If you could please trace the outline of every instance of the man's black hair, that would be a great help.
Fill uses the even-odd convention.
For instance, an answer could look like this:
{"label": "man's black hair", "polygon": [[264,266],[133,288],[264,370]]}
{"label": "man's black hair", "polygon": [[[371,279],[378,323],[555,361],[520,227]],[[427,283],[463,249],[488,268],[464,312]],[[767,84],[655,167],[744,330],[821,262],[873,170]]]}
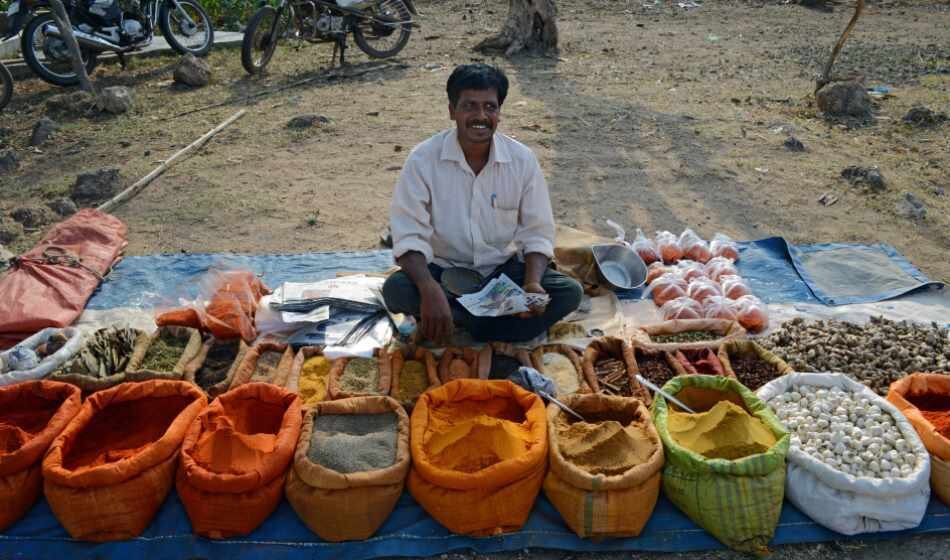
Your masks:
{"label": "man's black hair", "polygon": [[498,68],[487,64],[478,63],[459,65],[454,69],[447,82],[446,89],[450,103],[455,108],[464,89],[477,90],[496,89],[499,105],[502,105],[507,95],[509,83],[505,74]]}

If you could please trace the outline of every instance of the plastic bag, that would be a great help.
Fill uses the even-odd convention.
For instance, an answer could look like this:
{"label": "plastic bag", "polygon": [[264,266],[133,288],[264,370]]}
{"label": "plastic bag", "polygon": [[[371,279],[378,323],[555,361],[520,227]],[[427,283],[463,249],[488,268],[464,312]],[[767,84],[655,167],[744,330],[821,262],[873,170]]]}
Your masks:
{"label": "plastic bag", "polygon": [[672,233],[668,231],[661,231],[656,233],[656,246],[663,261],[668,264],[675,263],[682,259],[683,255],[682,249],[679,245],[677,237]]}
{"label": "plastic bag", "polygon": [[677,274],[673,273],[668,273],[661,276],[650,285],[649,289],[656,305],[660,306],[673,299],[685,296],[688,286],[685,280]]}
{"label": "plastic bag", "polygon": [[685,258],[702,263],[709,261],[712,256],[707,242],[701,238],[691,229],[687,228],[679,237],[679,244],[684,254]]}
{"label": "plastic bag", "polygon": [[653,240],[647,238],[644,234],[642,230],[638,227],[636,237],[632,243],[632,247],[647,265],[661,260],[659,252]]}
{"label": "plastic bag", "polygon": [[685,260],[678,263],[677,268],[681,273],[683,277],[688,283],[698,278],[707,278],[702,264],[691,260]]}
{"label": "plastic bag", "polygon": [[752,333],[756,333],[764,331],[768,326],[768,317],[765,305],[760,299],[752,295],[747,295],[741,297],[735,301],[737,312],[737,319],[741,325],[748,331]]}
{"label": "plastic bag", "polygon": [[728,258],[734,261],[739,261],[739,253],[737,244],[728,236],[722,233],[716,233],[711,240],[709,248],[713,257],[721,257]]}
{"label": "plastic bag", "polygon": [[648,285],[661,276],[668,273],[673,272],[672,268],[666,265],[660,260],[649,265],[647,274],[646,283]]}
{"label": "plastic bag", "polygon": [[707,262],[704,268],[706,275],[710,278],[718,282],[721,276],[730,275],[738,275],[738,272],[733,262],[729,259],[722,257],[714,257]]}
{"label": "plastic bag", "polygon": [[718,283],[708,278],[697,278],[689,282],[687,293],[689,297],[702,304],[708,298],[712,296],[722,296],[722,289]]}
{"label": "plastic bag", "polygon": [[683,319],[699,319],[703,317],[703,309],[699,302],[689,297],[679,297],[668,301],[662,305],[659,311],[664,320]]}
{"label": "plastic bag", "polygon": [[743,296],[750,295],[752,294],[751,290],[746,282],[739,275],[722,275],[719,279],[723,293],[728,299],[736,300]]}
{"label": "plastic bag", "polygon": [[735,303],[731,299],[721,296],[712,296],[705,299],[703,303],[703,318],[712,319],[721,319],[734,321],[737,319]]}
{"label": "plastic bag", "polygon": [[254,319],[257,303],[262,296],[271,292],[251,271],[209,272],[210,282],[206,283],[205,297],[199,297],[195,305],[166,311],[156,317],[156,323],[159,327],[169,325],[176,325],[194,328],[209,332],[219,339],[233,339],[239,337],[248,342],[253,341],[256,337]]}
{"label": "plastic bag", "polygon": [[[82,338],[78,331],[70,326],[64,329],[50,328],[44,329],[21,342],[14,348],[21,347],[29,348],[41,356],[45,354],[35,368],[24,370],[8,371],[6,364],[8,360],[4,357],[9,351],[0,353],[0,387],[29,380],[40,379],[59,369],[80,350]],[[60,344],[63,338],[67,339],[65,344]],[[55,338],[60,341],[54,342]]]}

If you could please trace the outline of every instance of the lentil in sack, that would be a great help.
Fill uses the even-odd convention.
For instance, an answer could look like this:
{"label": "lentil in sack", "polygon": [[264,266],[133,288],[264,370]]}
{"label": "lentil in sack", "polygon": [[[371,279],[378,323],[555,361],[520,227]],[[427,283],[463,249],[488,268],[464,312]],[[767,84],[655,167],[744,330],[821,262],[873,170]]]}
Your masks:
{"label": "lentil in sack", "polygon": [[135,538],[146,529],[171,489],[180,448],[188,427],[207,404],[205,396],[193,385],[183,381],[151,380],[138,383],[127,382],[96,393],[87,398],[79,412],[53,443],[43,462],[44,491],[52,512],[73,538],[91,541],[108,541]]}
{"label": "lentil in sack", "polygon": [[250,534],[277,508],[282,496],[288,468],[293,458],[301,427],[301,405],[298,396],[278,386],[262,383],[248,383],[227,392],[215,399],[189,427],[182,448],[182,459],[176,476],[176,489],[191,522],[194,533],[208,538],[217,539]]}
{"label": "lentil in sack", "polygon": [[338,399],[359,396],[375,396],[388,395],[391,387],[392,375],[391,371],[392,363],[389,351],[384,348],[377,348],[372,358],[341,358],[335,361],[330,373],[329,384],[329,393],[332,399]]}
{"label": "lentil in sack", "polygon": [[212,336],[207,338],[198,353],[197,357],[186,365],[184,379],[197,385],[212,399],[227,391],[230,387],[236,372],[249,348],[242,339],[234,339],[222,340]]}
{"label": "lentil in sack", "polygon": [[49,381],[34,380],[0,388],[0,505],[0,531],[4,530],[21,518],[34,505],[42,490],[41,460],[52,442],[79,411],[81,404],[81,390],[74,385]]}
{"label": "lentil in sack", "polygon": [[317,403],[305,415],[292,467],[287,477],[286,494],[289,502],[302,521],[322,539],[333,542],[369,539],[390,515],[403,491],[410,464],[409,435],[409,418],[399,403],[388,396],[367,396]]}
{"label": "lentil in sack", "polygon": [[197,330],[185,327],[168,326],[161,327],[150,335],[141,334],[138,338],[126,372],[126,380],[131,381],[141,381],[151,379],[164,379],[179,380],[183,378],[186,366],[197,357],[201,350],[202,344],[201,335]]}
{"label": "lentil in sack", "polygon": [[458,379],[424,393],[413,410],[410,424],[411,436],[412,468],[408,479],[409,489],[416,501],[438,522],[454,533],[478,536],[490,535],[519,530],[527,520],[541,486],[546,469],[548,446],[545,406],[539,397],[508,381],[491,381]]}
{"label": "lentil in sack", "polygon": [[596,394],[565,396],[565,404],[583,416],[585,421],[577,420],[552,403],[547,408],[550,468],[543,484],[545,493],[570,528],[581,538],[631,537],[639,535],[652,513],[659,495],[664,458],[663,447],[646,406],[638,399]]}
{"label": "lentil in sack", "polygon": [[232,389],[241,385],[254,382],[267,383],[281,387],[286,386],[293,365],[294,355],[292,348],[288,344],[264,340],[257,342],[247,350],[235,371],[230,387]]}
{"label": "lentil in sack", "polygon": [[432,353],[423,348],[416,348],[412,350],[407,350],[406,354],[397,351],[392,353],[392,381],[390,395],[408,409],[412,408],[420,396],[427,390],[440,385],[435,358]]}

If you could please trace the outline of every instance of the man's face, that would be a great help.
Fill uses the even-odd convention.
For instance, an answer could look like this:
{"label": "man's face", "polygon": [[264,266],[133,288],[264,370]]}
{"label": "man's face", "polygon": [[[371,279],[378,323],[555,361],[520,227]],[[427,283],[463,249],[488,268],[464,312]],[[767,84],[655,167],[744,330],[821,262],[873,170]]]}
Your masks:
{"label": "man's face", "polygon": [[496,89],[487,89],[483,90],[463,90],[457,103],[454,107],[449,103],[449,117],[456,122],[460,141],[464,141],[473,144],[491,142],[492,136],[498,125],[500,118],[500,106]]}

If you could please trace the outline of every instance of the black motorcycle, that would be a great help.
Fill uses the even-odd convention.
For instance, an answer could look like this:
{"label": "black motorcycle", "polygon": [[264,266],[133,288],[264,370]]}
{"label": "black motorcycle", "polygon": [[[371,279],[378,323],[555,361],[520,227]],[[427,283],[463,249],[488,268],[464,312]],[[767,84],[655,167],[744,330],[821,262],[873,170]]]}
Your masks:
{"label": "black motorcycle", "polygon": [[341,65],[344,61],[347,34],[352,33],[358,47],[369,56],[376,58],[388,58],[396,55],[408,42],[413,24],[413,16],[416,12],[411,0],[276,0],[276,6],[264,1],[247,25],[242,43],[242,64],[248,73],[253,74],[261,72],[269,62],[280,40],[295,40],[313,43],[333,42],[340,55]]}
{"label": "black motorcycle", "polygon": [[[123,64],[125,54],[144,48],[152,43],[157,25],[170,46],[180,54],[192,53],[197,56],[206,56],[213,46],[214,34],[210,19],[197,0],[129,0],[123,10],[115,0],[65,0],[64,3],[88,73],[94,70],[100,53],[115,52]],[[72,68],[68,49],[45,0],[15,0],[7,9],[3,39],[14,36],[22,27],[21,46],[22,56],[29,67],[46,82],[61,86],[78,84],[78,78]]]}

